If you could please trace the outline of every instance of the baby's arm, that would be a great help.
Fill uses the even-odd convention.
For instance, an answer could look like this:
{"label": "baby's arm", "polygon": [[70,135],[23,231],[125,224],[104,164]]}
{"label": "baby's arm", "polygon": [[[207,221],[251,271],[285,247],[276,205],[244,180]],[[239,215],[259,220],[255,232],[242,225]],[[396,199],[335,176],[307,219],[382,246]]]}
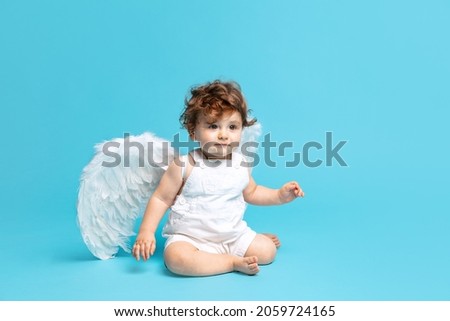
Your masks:
{"label": "baby's arm", "polygon": [[148,202],[140,228],[134,245],[132,251],[133,256],[138,260],[142,257],[146,261],[151,255],[153,255],[156,248],[155,232],[162,218],[167,210],[172,204],[182,184],[181,170],[179,166],[180,162],[173,162],[168,168],[166,172],[161,179],[160,183]]}
{"label": "baby's arm", "polygon": [[298,183],[294,181],[286,183],[279,189],[272,189],[261,185],[257,185],[253,178],[250,175],[250,181],[243,193],[245,201],[248,203],[256,205],[272,205],[283,204],[291,201],[299,197],[303,197],[304,193]]}

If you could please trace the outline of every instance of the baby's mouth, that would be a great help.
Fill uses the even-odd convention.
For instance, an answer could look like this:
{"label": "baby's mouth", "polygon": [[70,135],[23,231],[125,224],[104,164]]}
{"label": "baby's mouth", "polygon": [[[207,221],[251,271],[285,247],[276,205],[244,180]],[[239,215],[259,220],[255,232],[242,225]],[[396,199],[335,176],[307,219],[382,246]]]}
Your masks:
{"label": "baby's mouth", "polygon": [[223,153],[225,151],[231,151],[232,148],[231,147],[229,144],[226,144],[216,143],[209,148],[209,152],[212,153]]}

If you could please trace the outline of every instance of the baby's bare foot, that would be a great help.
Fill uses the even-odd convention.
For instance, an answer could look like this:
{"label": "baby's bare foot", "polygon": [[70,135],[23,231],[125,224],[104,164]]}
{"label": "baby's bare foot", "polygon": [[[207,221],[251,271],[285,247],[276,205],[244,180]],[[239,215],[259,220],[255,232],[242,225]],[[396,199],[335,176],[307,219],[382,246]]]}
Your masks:
{"label": "baby's bare foot", "polygon": [[234,264],[234,270],[237,271],[250,275],[253,275],[259,272],[259,267],[257,263],[258,260],[256,256],[251,256],[247,257],[236,257]]}
{"label": "baby's bare foot", "polygon": [[276,247],[277,248],[279,248],[281,245],[281,243],[277,236],[277,235],[269,233],[263,233],[263,235],[264,235],[270,239],[272,240]]}

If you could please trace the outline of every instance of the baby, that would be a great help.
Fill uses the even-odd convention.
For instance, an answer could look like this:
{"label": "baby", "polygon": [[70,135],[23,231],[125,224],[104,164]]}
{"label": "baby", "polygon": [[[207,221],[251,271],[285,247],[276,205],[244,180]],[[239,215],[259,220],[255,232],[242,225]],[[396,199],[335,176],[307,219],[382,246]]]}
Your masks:
{"label": "baby", "polygon": [[165,264],[169,270],[176,274],[190,276],[205,276],[237,271],[251,275],[259,273],[259,264],[268,264],[273,262],[280,243],[276,235],[266,234],[258,234],[249,227],[243,219],[246,203],[258,205],[272,205],[286,203],[305,195],[297,182],[288,182],[279,189],[272,189],[256,184],[241,153],[235,152],[240,141],[243,128],[254,124],[256,120],[249,120],[247,106],[238,83],[215,81],[192,89],[190,99],[186,100],[184,111],[180,119],[192,139],[199,142],[200,147],[187,155],[181,156],[171,163],[148,203],[132,252],[134,258],[147,260],[154,252],[156,247],[155,232],[166,211],[171,208],[167,222],[163,229],[163,236],[167,238],[164,253]]}

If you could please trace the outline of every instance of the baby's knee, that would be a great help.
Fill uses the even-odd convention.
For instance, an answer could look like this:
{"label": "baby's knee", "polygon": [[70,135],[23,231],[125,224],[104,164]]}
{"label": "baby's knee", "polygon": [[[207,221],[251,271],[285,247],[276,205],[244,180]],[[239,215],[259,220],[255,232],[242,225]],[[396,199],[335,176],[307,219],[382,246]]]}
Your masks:
{"label": "baby's knee", "polygon": [[196,250],[192,245],[182,242],[174,242],[167,247],[164,251],[164,262],[167,268],[171,272],[177,274],[183,275],[187,275],[186,271],[191,262],[192,251]]}
{"label": "baby's knee", "polygon": [[255,239],[250,246],[245,255],[246,256],[258,256],[258,264],[268,264],[272,263],[275,259],[276,253],[277,253],[277,249],[273,241],[267,237],[263,235],[257,235]]}
{"label": "baby's knee", "polygon": [[258,263],[261,264],[268,264],[272,263],[275,259],[277,251],[277,249],[273,242],[271,242],[266,244],[264,251],[262,251],[258,257]]}
{"label": "baby's knee", "polygon": [[185,253],[181,250],[176,247],[169,246],[169,247],[165,249],[164,254],[164,262],[166,266],[171,272],[176,274],[183,275],[184,273],[187,258]]}

